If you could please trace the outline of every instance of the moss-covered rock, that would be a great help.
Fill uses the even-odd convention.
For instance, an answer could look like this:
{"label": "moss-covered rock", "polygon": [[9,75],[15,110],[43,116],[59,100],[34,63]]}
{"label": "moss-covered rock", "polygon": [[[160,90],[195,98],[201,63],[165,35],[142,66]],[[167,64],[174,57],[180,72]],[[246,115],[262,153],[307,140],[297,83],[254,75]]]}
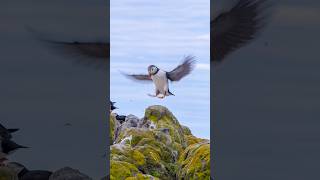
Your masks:
{"label": "moss-covered rock", "polygon": [[204,139],[198,138],[192,135],[185,135],[186,143],[187,141],[188,146],[199,143],[206,141],[208,140]]}
{"label": "moss-covered rock", "polygon": [[187,126],[183,126],[182,124],[181,128],[182,127],[184,135],[192,135],[191,131]]}
{"label": "moss-covered rock", "polygon": [[149,120],[153,123],[155,124],[156,128],[167,128],[169,129],[169,133],[173,141],[180,144],[185,148],[186,144],[184,137],[184,132],[183,128],[178,121],[174,115],[165,107],[157,105],[146,108],[144,120],[146,121]]}
{"label": "moss-covered rock", "polygon": [[[150,180],[148,179],[175,180],[178,178],[178,171],[185,170],[184,167],[188,166],[188,155],[186,160],[181,157],[186,154],[187,148],[191,152],[193,152],[191,145],[206,141],[203,139],[197,138],[193,136],[189,128],[182,126],[171,112],[167,108],[160,106],[151,106],[145,110],[145,115],[142,119],[132,118],[135,121],[134,125],[127,126],[131,122],[125,122],[117,128],[118,124],[114,129],[117,130],[114,141],[114,143],[110,148],[111,170],[110,179],[125,180]],[[194,171],[199,175],[197,167]],[[204,166],[204,171],[207,171],[207,166]],[[179,176],[180,180],[183,176]],[[193,168],[190,164],[190,168],[193,169]]]}
{"label": "moss-covered rock", "polygon": [[139,173],[140,174],[136,174],[138,175],[134,177],[129,177],[124,180],[161,180],[158,178],[154,177],[150,175],[147,175]]}
{"label": "moss-covered rock", "polygon": [[110,122],[109,124],[110,128],[109,132],[110,144],[113,144],[115,137],[116,123],[117,123],[116,120],[115,116],[112,114],[110,116]]}
{"label": "moss-covered rock", "polygon": [[174,167],[172,168],[177,157],[177,151],[171,143],[170,137],[160,131],[154,130],[132,129],[128,129],[122,137],[125,139],[128,137],[131,137],[131,143],[120,144],[122,140],[118,143],[111,146],[111,159],[121,161],[127,162],[135,165],[140,171],[153,176],[158,177],[162,176],[162,179],[171,179],[169,178],[175,175]]}
{"label": "moss-covered rock", "polygon": [[139,172],[135,165],[127,162],[121,161],[119,161],[111,160],[110,165],[110,180],[123,180],[129,177],[135,177],[138,173]]}
{"label": "moss-covered rock", "polygon": [[183,153],[180,157],[178,162],[179,164],[179,169],[177,172],[177,177],[180,179],[185,178],[183,179],[190,180],[195,180],[210,179],[210,146],[209,141],[203,141],[205,142],[196,143],[189,146],[185,149]]}

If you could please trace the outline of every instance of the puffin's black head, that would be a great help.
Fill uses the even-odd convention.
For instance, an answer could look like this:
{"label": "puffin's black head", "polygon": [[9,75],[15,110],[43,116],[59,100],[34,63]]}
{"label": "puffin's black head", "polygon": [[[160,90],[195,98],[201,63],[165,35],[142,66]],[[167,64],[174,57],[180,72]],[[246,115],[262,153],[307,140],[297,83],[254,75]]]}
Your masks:
{"label": "puffin's black head", "polygon": [[153,75],[157,74],[157,73],[159,70],[159,68],[154,65],[150,65],[148,68],[148,72],[150,76]]}
{"label": "puffin's black head", "polygon": [[6,139],[4,140],[2,140],[1,143],[1,148],[3,153],[8,154],[18,149],[23,148],[27,148],[29,147],[22,146],[18,144],[13,141]]}

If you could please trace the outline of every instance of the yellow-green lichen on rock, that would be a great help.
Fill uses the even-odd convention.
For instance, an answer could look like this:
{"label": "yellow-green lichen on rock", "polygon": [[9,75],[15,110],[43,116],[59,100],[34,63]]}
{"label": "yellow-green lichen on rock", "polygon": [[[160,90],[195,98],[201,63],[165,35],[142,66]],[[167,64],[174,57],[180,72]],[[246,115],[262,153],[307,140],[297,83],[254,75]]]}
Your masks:
{"label": "yellow-green lichen on rock", "polygon": [[192,135],[185,135],[186,143],[187,141],[188,146],[198,143],[200,143],[208,140],[204,139],[198,138]]}
{"label": "yellow-green lichen on rock", "polygon": [[155,124],[157,128],[168,128],[173,141],[178,143],[182,145],[182,146],[186,146],[186,144],[184,138],[184,130],[174,115],[165,107],[158,105],[154,105],[156,106],[150,106],[150,107],[146,109],[144,119],[145,119],[149,120]]}
{"label": "yellow-green lichen on rock", "polygon": [[147,175],[139,173],[136,177],[129,177],[124,180],[161,180],[158,178],[154,177],[150,175]]}
{"label": "yellow-green lichen on rock", "polygon": [[187,147],[183,153],[180,157],[178,162],[179,164],[179,169],[177,175],[178,178],[180,179],[184,178],[185,179],[195,180],[210,179],[210,145],[209,141],[205,141],[199,143],[193,144]]}
{"label": "yellow-green lichen on rock", "polygon": [[111,160],[110,165],[110,180],[120,180],[124,179],[128,177],[133,177],[137,175],[139,171],[138,170],[135,165],[127,162],[121,161],[119,161]]}
{"label": "yellow-green lichen on rock", "polygon": [[110,144],[113,144],[115,138],[115,134],[116,124],[117,123],[116,120],[115,115],[114,117],[111,113],[110,118],[110,122],[109,124],[110,128],[109,132]]}
{"label": "yellow-green lichen on rock", "polygon": [[[191,147],[191,145],[205,141],[205,140],[194,137],[191,133],[190,129],[181,125],[178,121],[168,109],[162,106],[152,106],[146,109],[144,118],[137,120],[136,127],[128,126],[129,122],[127,124],[123,125],[116,124],[114,128],[117,132],[115,136],[114,143],[110,148],[111,170],[110,179],[125,180],[159,180],[171,180],[182,179],[182,176],[178,177],[178,171],[184,171],[189,157],[185,160],[180,156],[184,155],[188,147],[190,152],[194,152]],[[190,167],[199,177],[202,176],[198,172],[198,167],[195,168],[191,166]],[[205,165],[203,168],[204,172],[210,171]],[[194,155],[199,155],[200,150]],[[116,127],[120,125],[120,129]]]}
{"label": "yellow-green lichen on rock", "polygon": [[181,125],[181,126],[183,130],[184,135],[192,135],[191,130],[186,126]]}

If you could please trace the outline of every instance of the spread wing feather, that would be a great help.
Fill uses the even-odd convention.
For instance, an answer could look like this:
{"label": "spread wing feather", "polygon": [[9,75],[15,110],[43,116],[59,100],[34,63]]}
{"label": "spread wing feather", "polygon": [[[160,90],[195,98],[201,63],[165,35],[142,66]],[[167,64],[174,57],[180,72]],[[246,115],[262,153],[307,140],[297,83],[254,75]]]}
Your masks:
{"label": "spread wing feather", "polygon": [[97,65],[97,68],[101,67],[105,68],[105,66],[108,62],[110,58],[110,43],[106,41],[105,42],[91,41],[93,42],[87,41],[88,42],[84,41],[83,42],[77,41],[67,41],[53,40],[46,37],[53,36],[49,34],[45,34],[36,30],[31,27],[26,27],[27,32],[28,31],[44,44],[54,50],[60,53],[71,56],[76,56],[85,57],[87,58],[77,58],[78,62],[83,64],[90,65]]}
{"label": "spread wing feather", "polygon": [[67,42],[51,41],[47,40],[46,42],[48,45],[52,47],[52,49],[69,56],[76,57],[78,57],[74,59],[77,63],[82,64],[88,66],[94,67],[97,69],[101,69],[105,70],[107,64],[109,60],[110,51],[110,47],[109,43],[91,42]]}
{"label": "spread wing feather", "polygon": [[128,78],[132,80],[138,81],[141,82],[152,82],[152,80],[150,76],[149,75],[141,74],[131,74],[121,73],[124,75]]}
{"label": "spread wing feather", "polygon": [[91,42],[76,42],[78,41],[72,42],[68,42],[50,41],[46,41],[48,42],[55,46],[57,48],[59,48],[66,53],[70,53],[82,55],[92,58],[101,58],[101,61],[106,61],[109,59],[110,53],[110,45],[109,43]]}
{"label": "spread wing feather", "polygon": [[265,18],[260,11],[264,10],[267,0],[239,0],[237,4],[229,11],[221,14],[212,21],[210,25],[211,27],[211,61],[220,61],[224,59],[227,55],[250,42],[250,40],[254,39],[257,34],[261,28],[265,25]]}
{"label": "spread wing feather", "polygon": [[188,56],[184,58],[183,63],[176,67],[176,68],[169,72],[167,72],[167,78],[172,81],[178,81],[180,80],[187,75],[190,74],[194,67],[195,63],[195,57],[193,56]]}

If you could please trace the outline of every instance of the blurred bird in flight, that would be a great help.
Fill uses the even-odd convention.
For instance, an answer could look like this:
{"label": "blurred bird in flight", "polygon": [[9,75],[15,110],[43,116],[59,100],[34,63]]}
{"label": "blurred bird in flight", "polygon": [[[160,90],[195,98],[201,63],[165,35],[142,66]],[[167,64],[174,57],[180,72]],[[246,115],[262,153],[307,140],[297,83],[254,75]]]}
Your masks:
{"label": "blurred bird in flight", "polygon": [[210,25],[211,35],[211,39],[210,44],[211,50],[210,54],[212,62],[220,62],[224,59],[230,54],[236,50],[248,44],[251,40],[255,39],[257,35],[260,31],[265,25],[266,21],[265,12],[268,9],[269,5],[266,0],[239,0],[237,4],[228,11],[220,14],[215,18],[211,21]]}
{"label": "blurred bird in flight", "polygon": [[[265,18],[263,15],[267,7],[267,0],[239,0],[230,10],[220,14],[210,22],[210,27],[211,31],[210,36],[210,45],[211,51],[210,56],[211,62],[220,62],[233,52],[238,49],[246,45],[253,40],[264,26],[265,24]],[[89,58],[90,64],[109,63],[110,57],[110,42],[100,42],[62,41],[56,41],[41,37],[40,39],[54,46],[54,48],[58,49],[65,53],[81,55]],[[34,30],[33,33],[38,34]]]}
{"label": "blurred bird in flight", "polygon": [[190,74],[194,67],[195,61],[193,56],[188,56],[184,58],[183,62],[170,72],[167,72],[161,69],[154,65],[150,65],[148,68],[148,74],[124,74],[128,77],[135,80],[142,81],[153,82],[155,86],[155,95],[150,95],[149,93],[149,96],[154,97],[163,98],[167,96],[174,95],[169,89],[169,85],[168,81],[178,81],[189,74]]}

